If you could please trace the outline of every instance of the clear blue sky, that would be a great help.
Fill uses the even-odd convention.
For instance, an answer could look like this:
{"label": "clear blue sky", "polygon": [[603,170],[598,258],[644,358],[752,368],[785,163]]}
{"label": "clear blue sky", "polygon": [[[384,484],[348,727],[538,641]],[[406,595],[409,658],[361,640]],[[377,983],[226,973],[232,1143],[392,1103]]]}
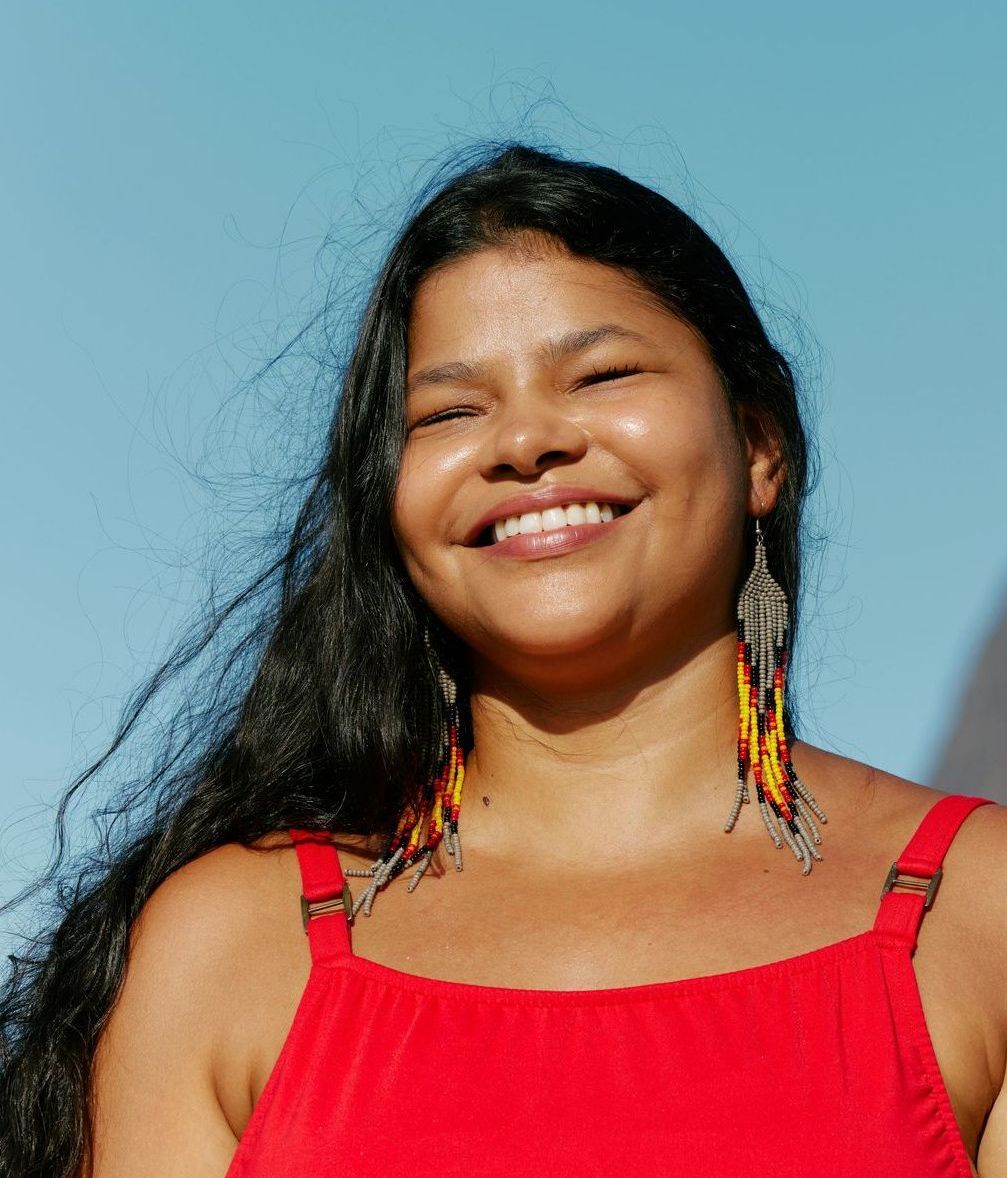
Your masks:
{"label": "clear blue sky", "polygon": [[[198,455],[211,417],[240,374],[312,294],[314,254],[333,220],[368,259],[384,237],[363,239],[370,218],[387,230],[423,160],[474,135],[521,132],[520,112],[550,94],[528,119],[533,135],[625,169],[685,204],[713,229],[763,295],[801,315],[813,340],[805,354],[817,383],[824,478],[815,509],[832,539],[807,607],[801,680],[806,739],[925,781],[971,658],[1007,585],[1004,374],[1005,24],[1003,5],[740,3],[509,3],[505,5],[212,2],[140,4],[8,4],[0,60],[3,178],[0,190],[4,578],[0,582],[3,647],[0,895],[27,869],[45,839],[47,806],[108,732],[121,697],[158,653],[199,589],[198,552],[214,527],[229,527],[170,457]],[[227,477],[228,451],[217,429],[214,473]],[[234,470],[243,455],[237,414]]]}

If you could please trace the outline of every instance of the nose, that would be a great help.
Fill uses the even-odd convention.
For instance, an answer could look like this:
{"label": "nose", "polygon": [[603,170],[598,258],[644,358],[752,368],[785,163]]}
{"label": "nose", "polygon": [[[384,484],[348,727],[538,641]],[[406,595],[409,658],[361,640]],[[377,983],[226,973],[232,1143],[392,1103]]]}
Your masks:
{"label": "nose", "polygon": [[497,409],[497,419],[492,430],[488,431],[480,459],[481,472],[486,478],[510,475],[534,475],[549,467],[575,461],[584,455],[588,445],[587,433],[559,406],[544,398],[515,396]]}

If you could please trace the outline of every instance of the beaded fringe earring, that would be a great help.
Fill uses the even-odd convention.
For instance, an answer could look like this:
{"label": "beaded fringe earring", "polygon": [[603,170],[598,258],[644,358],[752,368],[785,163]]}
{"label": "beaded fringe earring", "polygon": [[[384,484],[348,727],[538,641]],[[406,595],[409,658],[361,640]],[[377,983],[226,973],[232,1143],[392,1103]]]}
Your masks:
{"label": "beaded fringe earring", "polygon": [[789,612],[786,594],[769,572],[760,521],[755,519],[756,546],[753,568],[739,596],[737,611],[737,676],[739,699],[738,755],[738,789],[724,831],[732,831],[743,803],[750,802],[746,781],[747,769],[751,762],[760,812],[766,828],[778,849],[785,841],[797,859],[802,860],[804,876],[812,870],[812,859],[823,860],[814,846],[822,841],[814,816],[824,824],[828,819],[807,787],[800,781],[790,758],[785,728],[784,687],[787,668],[787,641]]}
{"label": "beaded fringe earring", "polygon": [[464,754],[459,737],[461,727],[457,697],[457,684],[437,659],[429,635],[429,629],[424,629],[424,642],[437,665],[437,676],[447,712],[447,720],[441,731],[439,768],[433,780],[433,797],[424,803],[418,813],[414,806],[407,805],[399,818],[396,829],[381,855],[369,869],[347,869],[344,875],[370,877],[371,882],[352,904],[352,918],[362,907],[365,916],[370,916],[375,895],[393,879],[415,864],[420,863],[405,889],[410,893],[418,885],[442,839],[459,872],[463,866],[458,821],[465,770]]}

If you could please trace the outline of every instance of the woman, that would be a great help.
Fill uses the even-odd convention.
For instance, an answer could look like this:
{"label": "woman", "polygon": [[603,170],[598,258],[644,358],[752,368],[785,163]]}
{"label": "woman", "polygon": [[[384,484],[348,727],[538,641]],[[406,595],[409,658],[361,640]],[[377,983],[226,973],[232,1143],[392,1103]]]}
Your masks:
{"label": "woman", "polygon": [[161,769],[154,817],[77,895],[48,948],[22,968],[7,997],[6,1161],[15,1173],[201,1177],[290,1174],[602,1174],[948,1176],[1007,1172],[1007,1097],[1000,1099],[1007,1037],[1007,817],[969,792],[947,796],[796,740],[786,675],[795,632],[808,449],[792,378],[724,255],[682,210],[615,171],[514,145],[491,153],[429,192],[388,255],[359,328],[326,456],[283,561],[283,587],[252,682],[199,757]]}

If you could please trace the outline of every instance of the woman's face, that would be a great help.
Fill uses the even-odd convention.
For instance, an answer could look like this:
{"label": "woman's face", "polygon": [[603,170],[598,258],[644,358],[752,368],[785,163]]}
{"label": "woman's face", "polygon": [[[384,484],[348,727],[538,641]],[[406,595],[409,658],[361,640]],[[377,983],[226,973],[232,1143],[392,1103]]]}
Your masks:
{"label": "woman's face", "polygon": [[[741,441],[706,345],[692,329],[653,303],[622,273],[547,245],[542,248],[486,248],[429,275],[417,290],[409,329],[406,410],[407,438],[395,495],[393,527],[408,574],[436,615],[480,657],[507,673],[587,684],[594,675],[610,675],[628,661],[657,657],[659,650],[680,657],[732,627],[745,511],[769,510],[776,499],[757,446]],[[560,488],[551,515],[527,518],[522,525],[546,530],[488,545],[481,521],[531,514],[537,504],[507,504],[515,496],[547,492]],[[592,523],[593,511],[556,514],[556,507],[589,500],[631,508],[610,522]]]}

